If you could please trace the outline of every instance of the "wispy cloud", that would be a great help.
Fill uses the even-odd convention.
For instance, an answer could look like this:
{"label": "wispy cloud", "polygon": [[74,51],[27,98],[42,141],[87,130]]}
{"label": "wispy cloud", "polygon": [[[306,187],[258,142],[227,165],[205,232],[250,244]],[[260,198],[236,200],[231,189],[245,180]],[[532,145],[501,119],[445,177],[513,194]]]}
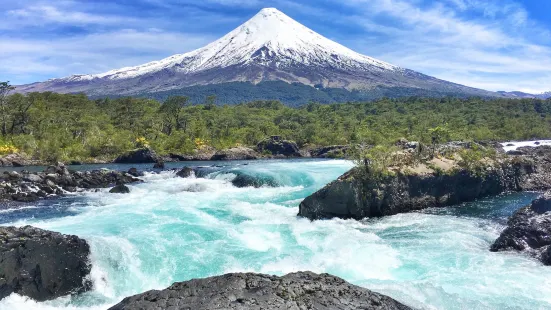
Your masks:
{"label": "wispy cloud", "polygon": [[344,0],[337,3],[330,0],[202,0],[137,0],[132,2],[68,0],[51,1],[41,0],[21,0],[6,3],[4,11],[0,13],[0,79],[23,83],[78,73],[95,73],[156,60],[173,54],[186,52],[203,45],[230,31],[263,7],[277,7],[306,25],[326,36],[365,54],[408,68],[444,79],[472,86],[493,90],[520,90],[536,92],[551,90],[551,18],[547,25],[533,18],[533,8],[518,0]]}

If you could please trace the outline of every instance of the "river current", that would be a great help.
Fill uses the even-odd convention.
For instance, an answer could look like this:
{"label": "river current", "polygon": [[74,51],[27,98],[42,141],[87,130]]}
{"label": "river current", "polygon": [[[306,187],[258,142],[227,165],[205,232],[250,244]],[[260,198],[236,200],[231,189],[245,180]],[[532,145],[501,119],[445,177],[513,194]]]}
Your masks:
{"label": "river current", "polygon": [[[515,193],[452,207],[361,221],[336,219],[312,222],[296,216],[300,201],[351,168],[352,162],[340,160],[288,160],[284,161],[222,162],[203,178],[177,178],[174,172],[146,173],[143,183],[129,186],[132,192],[128,195],[110,194],[105,190],[27,205],[11,205],[0,207],[0,225],[29,225],[82,237],[90,243],[94,290],[76,297],[67,297],[41,303],[13,294],[0,302],[0,309],[107,309],[127,296],[153,289],[162,289],[175,282],[233,272],[256,272],[280,275],[301,270],[332,273],[356,284],[390,296],[410,306],[424,309],[551,309],[551,270],[530,257],[516,253],[491,253],[488,249],[504,227],[507,217],[536,197],[538,193]],[[278,187],[238,188],[230,183],[237,173],[275,181]]]}

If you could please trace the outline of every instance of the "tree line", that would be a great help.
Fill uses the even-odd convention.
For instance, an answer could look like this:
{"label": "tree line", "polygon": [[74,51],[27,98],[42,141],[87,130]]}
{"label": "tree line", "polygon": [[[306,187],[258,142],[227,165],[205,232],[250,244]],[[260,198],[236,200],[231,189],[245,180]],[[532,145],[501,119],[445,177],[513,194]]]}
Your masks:
{"label": "tree line", "polygon": [[295,141],[302,147],[357,143],[378,144],[390,144],[401,138],[432,144],[436,133],[442,142],[453,140],[520,140],[542,138],[551,138],[551,99],[543,100],[532,99],[432,98],[411,97],[403,98],[384,98],[368,102],[333,104],[308,103],[298,107],[289,107],[278,101],[254,101],[232,105],[223,105],[214,96],[208,96],[202,104],[192,104],[190,98],[183,96],[170,96],[163,102],[152,99],[130,97],[91,99],[83,94],[61,94],[49,92],[23,94],[13,93],[13,88],[6,82],[0,84],[0,146],[9,145],[37,159],[48,160],[74,160],[91,161],[95,159],[109,160],[136,146],[136,139],[144,138],[153,149],[162,154],[174,153],[189,154],[197,148],[197,142],[220,149],[241,145],[254,145],[267,136],[276,135]]}

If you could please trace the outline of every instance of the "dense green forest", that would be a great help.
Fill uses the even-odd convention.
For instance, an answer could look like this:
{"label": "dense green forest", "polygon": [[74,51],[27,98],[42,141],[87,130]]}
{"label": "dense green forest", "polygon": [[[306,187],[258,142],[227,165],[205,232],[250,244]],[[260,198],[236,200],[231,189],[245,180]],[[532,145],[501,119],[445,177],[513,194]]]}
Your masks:
{"label": "dense green forest", "polygon": [[308,103],[299,108],[289,107],[277,101],[256,101],[234,105],[215,105],[216,98],[210,96],[203,100],[206,104],[192,105],[189,98],[178,96],[169,97],[164,103],[151,99],[139,98],[91,99],[81,94],[33,93],[27,94],[8,94],[10,90],[8,83],[1,83],[0,90],[0,152],[13,152],[16,148],[35,158],[45,160],[90,160],[94,158],[111,159],[124,152],[135,147],[137,138],[144,138],[151,147],[160,153],[190,153],[199,146],[208,145],[218,149],[241,145],[254,145],[260,140],[270,135],[279,135],[295,141],[301,146],[358,143],[380,144],[393,142],[403,137],[409,140],[417,140],[429,143],[435,130],[446,133],[441,138],[445,140],[503,140],[545,138],[551,138],[551,100],[522,99],[438,98],[426,98],[412,97],[396,99],[385,98],[371,102],[331,104]]}
{"label": "dense green forest", "polygon": [[215,95],[217,99],[217,104],[226,104],[230,105],[254,101],[259,99],[266,100],[276,100],[293,107],[298,107],[310,102],[316,102],[321,104],[371,101],[385,97],[396,98],[412,96],[423,97],[443,97],[448,96],[461,97],[466,95],[460,93],[440,92],[414,88],[378,86],[368,91],[351,91],[340,88],[325,88],[320,85],[313,87],[298,83],[288,83],[281,81],[267,81],[256,84],[248,82],[236,82],[217,84],[192,86],[173,90],[140,94],[135,96],[163,101],[172,96],[184,96],[189,97],[190,101],[195,104],[204,103],[207,96]]}

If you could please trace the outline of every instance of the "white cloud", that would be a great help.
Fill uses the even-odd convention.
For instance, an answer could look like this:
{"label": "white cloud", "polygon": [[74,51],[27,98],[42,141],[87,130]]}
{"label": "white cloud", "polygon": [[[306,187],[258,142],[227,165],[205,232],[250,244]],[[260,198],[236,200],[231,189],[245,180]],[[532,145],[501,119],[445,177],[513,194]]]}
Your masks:
{"label": "white cloud", "polygon": [[115,68],[136,65],[192,50],[204,45],[214,39],[208,36],[167,32],[163,32],[153,29],[145,31],[138,31],[129,29],[112,32],[101,33],[55,40],[42,39],[24,40],[4,39],[0,37],[0,69],[0,80],[10,80],[15,84],[31,82],[25,79],[34,73],[38,75],[48,74],[50,78],[67,76],[72,74],[85,73],[101,73]]}

